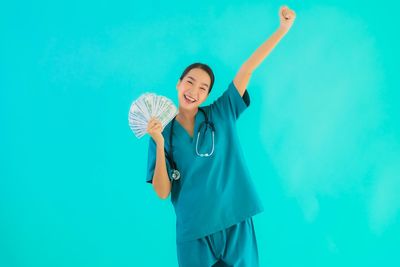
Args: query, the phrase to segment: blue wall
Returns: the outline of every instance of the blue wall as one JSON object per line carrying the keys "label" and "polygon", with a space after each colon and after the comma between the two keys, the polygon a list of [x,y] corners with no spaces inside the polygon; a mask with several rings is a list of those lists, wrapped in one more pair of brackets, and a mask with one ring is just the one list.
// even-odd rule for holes
{"label": "blue wall", "polygon": [[145,183],[148,136],[137,140],[128,126],[128,112],[131,102],[144,92],[153,91],[171,98],[177,103],[175,85],[184,67],[197,61],[209,64],[216,74],[214,89],[206,104],[218,97],[226,88],[241,65],[279,26],[278,8],[285,3],[296,11],[297,18],[291,30],[253,74],[248,89],[252,102],[237,124],[248,165],[267,210],[254,218],[262,266],[399,266],[400,214],[400,134],[399,79],[395,69],[399,61],[396,12],[399,5],[386,0],[375,3],[364,1],[228,1],[151,1],[136,2],[130,1],[35,1],[3,4],[0,13],[0,267],[63,266],[176,266],[175,215],[171,202],[158,199],[151,186]]}

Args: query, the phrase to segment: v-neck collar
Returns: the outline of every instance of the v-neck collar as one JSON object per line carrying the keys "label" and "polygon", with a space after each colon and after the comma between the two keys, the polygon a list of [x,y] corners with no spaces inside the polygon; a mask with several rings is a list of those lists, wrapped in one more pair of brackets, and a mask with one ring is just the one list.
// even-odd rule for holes
{"label": "v-neck collar", "polygon": [[190,136],[186,129],[182,126],[178,120],[177,121],[175,116],[175,125],[179,125],[179,127],[184,133],[189,140],[191,144],[192,142],[193,144],[193,140],[197,133],[197,129],[199,117],[199,113],[203,113],[199,110],[198,110],[195,116],[194,126],[193,133],[193,137]]}

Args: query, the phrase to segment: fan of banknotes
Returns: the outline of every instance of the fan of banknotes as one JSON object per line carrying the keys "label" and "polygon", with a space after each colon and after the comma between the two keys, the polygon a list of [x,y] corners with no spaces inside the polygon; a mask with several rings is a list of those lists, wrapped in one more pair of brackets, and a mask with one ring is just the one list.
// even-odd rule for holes
{"label": "fan of banknotes", "polygon": [[147,133],[147,127],[149,120],[153,117],[159,119],[162,124],[163,130],[167,124],[174,118],[177,113],[177,109],[171,100],[166,97],[152,93],[143,93],[139,98],[132,102],[129,112],[128,119],[130,128],[138,139],[142,137]]}

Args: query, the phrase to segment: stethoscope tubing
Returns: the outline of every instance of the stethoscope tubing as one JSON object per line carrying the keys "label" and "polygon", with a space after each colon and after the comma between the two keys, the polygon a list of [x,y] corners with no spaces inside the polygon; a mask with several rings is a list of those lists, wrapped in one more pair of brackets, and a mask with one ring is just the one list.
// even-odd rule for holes
{"label": "stethoscope tubing", "polygon": [[[205,121],[200,125],[197,136],[196,145],[196,154],[201,157],[207,157],[211,156],[214,152],[215,130],[214,122],[208,121],[208,117],[206,113],[203,109],[199,107],[198,109],[202,112],[205,117]],[[204,125],[210,127],[212,131],[212,149],[210,153],[205,153],[203,154],[198,152],[198,141],[200,137],[200,133],[203,126]],[[167,152],[164,147],[165,153],[165,155],[171,167],[171,175],[174,181],[175,180],[179,180],[180,178],[180,173],[177,169],[177,167],[173,157],[173,127],[175,122],[176,116],[172,119],[171,125],[171,129],[169,139],[169,144],[170,150],[169,148],[170,153]]]}

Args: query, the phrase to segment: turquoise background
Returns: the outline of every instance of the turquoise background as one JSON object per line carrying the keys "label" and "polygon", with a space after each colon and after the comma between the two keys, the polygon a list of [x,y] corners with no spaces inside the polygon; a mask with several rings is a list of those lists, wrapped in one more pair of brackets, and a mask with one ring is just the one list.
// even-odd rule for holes
{"label": "turquoise background", "polygon": [[0,267],[61,266],[177,266],[175,242],[175,215],[171,202],[158,199],[151,186],[145,183],[148,136],[137,140],[128,126],[128,113],[131,102],[144,92],[150,91],[167,96],[177,104],[175,85],[186,65],[199,61],[211,65],[216,75],[214,88],[206,104],[221,95],[242,64],[279,26],[278,9],[284,3],[296,11],[297,18],[292,29],[253,74],[249,86],[251,105],[238,122],[238,129],[249,168],[266,209],[254,218],[262,266],[399,266],[400,214],[400,122],[398,65],[399,59],[398,19],[396,15],[399,5],[389,1],[228,1],[32,1],[3,3],[0,12]]}

